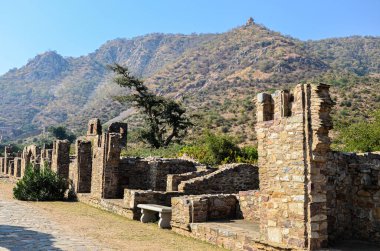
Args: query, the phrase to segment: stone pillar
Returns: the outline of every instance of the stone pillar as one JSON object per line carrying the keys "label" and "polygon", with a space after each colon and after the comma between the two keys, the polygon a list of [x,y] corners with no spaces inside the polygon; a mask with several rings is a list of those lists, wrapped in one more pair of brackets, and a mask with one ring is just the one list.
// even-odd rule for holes
{"label": "stone pillar", "polygon": [[5,164],[4,166],[5,161],[4,157],[0,157],[0,170],[2,174],[5,174]]}
{"label": "stone pillar", "polygon": [[120,144],[121,139],[120,134],[114,133],[104,133],[101,137],[101,143],[100,147],[94,147],[93,151],[92,168],[91,195],[97,198],[122,198],[123,194],[123,189],[119,187],[119,174],[120,152],[121,151]]}
{"label": "stone pillar", "polygon": [[68,179],[69,175],[69,169],[70,159],[69,155],[70,149],[70,142],[66,140],[55,140],[53,144],[52,159],[51,170],[55,172],[60,176],[64,178]]}
{"label": "stone pillar", "polygon": [[325,188],[326,180],[322,172],[325,167],[325,158],[329,150],[329,143],[328,132],[331,127],[330,110],[333,103],[330,98],[327,85],[321,85],[297,85],[291,93],[287,91],[278,91],[271,95],[267,94],[259,94],[257,100],[257,123],[256,128],[258,143],[261,204],[260,213],[260,230],[265,241],[272,242],[287,247],[315,250],[327,245],[327,220]]}
{"label": "stone pillar", "polygon": [[92,162],[92,155],[91,142],[78,140],[76,143],[76,149],[77,153],[76,164],[77,169],[74,175],[74,181],[73,181],[76,188],[76,192],[79,193],[90,193],[91,189]]}
{"label": "stone pillar", "polygon": [[14,177],[21,177],[21,159],[20,157],[16,157],[14,160]]}
{"label": "stone pillar", "polygon": [[128,123],[115,122],[111,124],[110,124],[108,128],[108,133],[116,133],[120,134],[120,139],[121,137],[120,143],[120,145],[121,147],[125,147],[127,143]]}
{"label": "stone pillar", "polygon": [[51,169],[52,155],[52,149],[47,149],[44,147],[41,151],[40,164],[42,169],[43,168]]}
{"label": "stone pillar", "polygon": [[10,146],[5,146],[4,154],[4,158],[5,162],[4,160],[5,170],[5,174],[10,174],[10,161],[13,160],[12,152],[12,147]]}

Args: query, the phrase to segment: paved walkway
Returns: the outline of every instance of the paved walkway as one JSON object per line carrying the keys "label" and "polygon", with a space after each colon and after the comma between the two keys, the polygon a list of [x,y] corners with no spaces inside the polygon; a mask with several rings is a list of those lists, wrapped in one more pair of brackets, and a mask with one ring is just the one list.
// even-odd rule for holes
{"label": "paved walkway", "polygon": [[40,212],[26,203],[12,200],[0,200],[0,250],[73,250],[107,250],[107,248],[102,248],[94,241],[77,237],[72,233],[67,233],[67,231],[63,231],[59,226],[50,220]]}

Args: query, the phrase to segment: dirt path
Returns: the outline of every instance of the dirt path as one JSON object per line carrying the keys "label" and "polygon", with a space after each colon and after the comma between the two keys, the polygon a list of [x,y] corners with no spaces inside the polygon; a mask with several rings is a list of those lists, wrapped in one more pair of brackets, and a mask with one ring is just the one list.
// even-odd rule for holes
{"label": "dirt path", "polygon": [[[39,232],[45,232],[52,235],[54,241],[58,242],[57,237],[61,236],[63,240],[63,246],[55,245],[64,250],[107,250],[105,249],[114,250],[223,250],[217,247],[185,237],[176,234],[169,230],[160,230],[156,224],[142,224],[138,221],[134,221],[94,208],[82,203],[76,202],[22,202],[12,199],[12,191],[13,185],[5,179],[0,178],[0,214],[6,214],[1,211],[5,206],[9,206],[8,214],[11,211],[14,218],[8,225],[15,221],[19,221],[23,211],[28,210],[28,217],[36,220],[24,224],[23,227],[36,227],[33,225],[43,225]],[[9,247],[2,243],[1,237],[0,240],[0,247]],[[5,225],[1,221],[5,221],[3,216],[0,220],[0,225]],[[83,249],[84,244],[88,245]],[[0,228],[0,236],[2,232]]]}

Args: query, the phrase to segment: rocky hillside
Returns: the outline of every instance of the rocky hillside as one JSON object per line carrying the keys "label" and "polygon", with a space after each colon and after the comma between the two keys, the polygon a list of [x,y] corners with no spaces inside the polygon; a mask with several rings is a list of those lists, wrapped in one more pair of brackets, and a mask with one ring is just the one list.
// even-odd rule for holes
{"label": "rocky hillside", "polygon": [[[36,134],[42,128],[49,125],[64,124],[75,130],[83,130],[83,124],[91,117],[100,117],[104,122],[115,117],[129,121],[133,127],[138,120],[124,107],[112,100],[112,96],[126,90],[121,90],[112,83],[112,75],[105,66],[114,62],[128,66],[134,74],[145,79],[146,83],[158,93],[180,99],[195,113],[202,118],[198,121],[202,128],[234,133],[244,142],[249,142],[254,138],[252,121],[253,113],[252,98],[259,91],[288,87],[303,81],[324,81],[333,84],[338,103],[337,109],[348,116],[375,108],[379,104],[377,95],[373,96],[372,91],[379,87],[380,63],[380,37],[358,37],[338,38],[304,42],[270,30],[252,22],[221,34],[184,35],[174,34],[152,34],[131,39],[118,39],[107,42],[93,53],[77,58],[64,58],[54,52],[47,52],[37,56],[19,69],[14,69],[0,77],[0,134],[14,138],[21,138],[31,134]],[[346,95],[346,100],[342,99],[345,88],[354,88],[359,92],[367,89],[368,95],[359,95],[361,99],[365,97],[369,102],[366,108],[352,104],[360,103],[355,96]],[[347,106],[347,100],[351,102],[351,106]]]}

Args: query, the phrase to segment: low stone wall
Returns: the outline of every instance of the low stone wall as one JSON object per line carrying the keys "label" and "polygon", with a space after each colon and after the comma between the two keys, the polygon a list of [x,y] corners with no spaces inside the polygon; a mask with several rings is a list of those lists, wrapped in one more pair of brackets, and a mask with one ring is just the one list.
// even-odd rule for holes
{"label": "low stone wall", "polygon": [[214,220],[227,219],[234,219],[238,214],[237,210],[239,208],[237,204],[238,203],[237,196],[232,194],[215,194],[213,195],[199,195],[175,197],[171,199],[172,211],[172,220],[171,222],[172,228],[178,228],[183,230],[190,231],[190,223],[205,222]]}
{"label": "low stone wall", "polygon": [[217,170],[216,168],[209,168],[211,169],[207,169],[199,171],[191,172],[180,174],[171,174],[167,176],[167,186],[166,190],[169,191],[178,191],[178,187],[182,181],[186,181],[194,178],[203,176],[211,173]]}
{"label": "low stone wall", "polygon": [[328,191],[327,195],[328,215],[328,224],[329,240],[332,242],[338,239],[357,239],[380,243],[380,154],[361,154],[334,152],[329,155],[328,166]]}
{"label": "low stone wall", "polygon": [[121,199],[101,199],[94,197],[87,193],[78,193],[77,196],[78,201],[103,210],[114,213],[132,220],[135,219],[134,215],[134,211],[130,209],[123,206],[123,200]]}
{"label": "low stone wall", "polygon": [[202,194],[231,193],[237,193],[240,191],[259,189],[258,167],[250,164],[229,164],[219,168],[218,170],[210,174],[200,177],[191,179],[180,183],[177,190],[186,194]]}
{"label": "low stone wall", "polygon": [[240,191],[238,197],[240,209],[241,214],[240,217],[247,221],[259,224],[260,222],[260,191],[258,190],[252,190],[250,191]]}
{"label": "low stone wall", "polygon": [[167,192],[147,190],[135,190],[125,189],[124,192],[123,207],[129,209],[133,212],[133,219],[138,220],[141,215],[141,209],[137,208],[137,204],[155,204],[167,206],[171,206],[171,198],[181,196],[184,194],[177,192]]}
{"label": "low stone wall", "polygon": [[263,240],[262,239],[258,228],[253,230],[251,226],[248,230],[243,228],[237,227],[230,227],[226,224],[210,223],[191,223],[190,226],[191,230],[190,232],[177,228],[172,229],[178,233],[187,236],[216,245],[229,250],[243,250],[266,251],[285,251],[298,250],[275,244],[277,243],[270,243]]}

